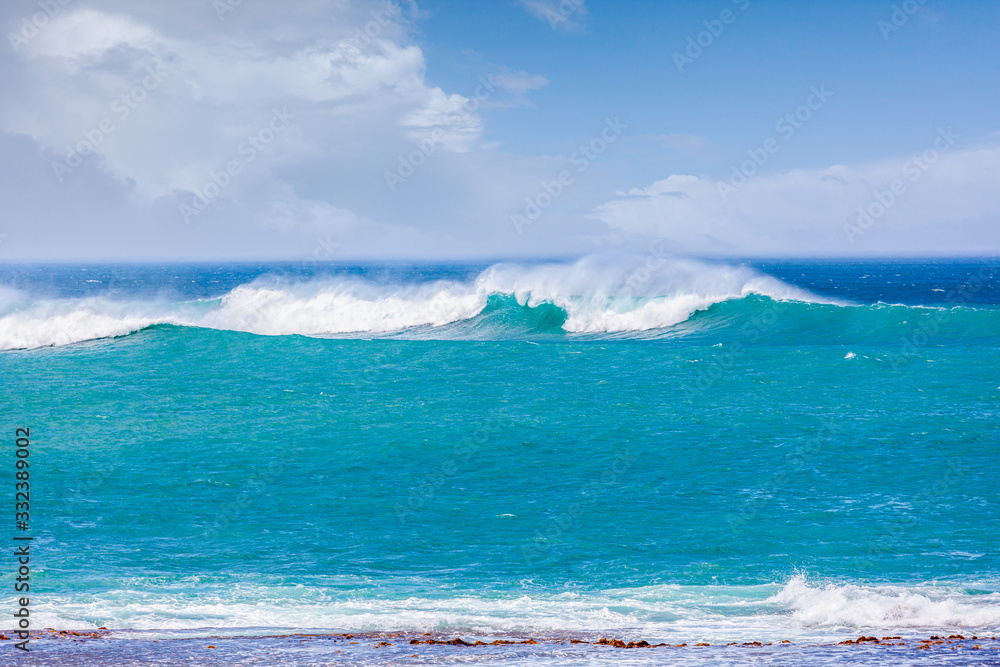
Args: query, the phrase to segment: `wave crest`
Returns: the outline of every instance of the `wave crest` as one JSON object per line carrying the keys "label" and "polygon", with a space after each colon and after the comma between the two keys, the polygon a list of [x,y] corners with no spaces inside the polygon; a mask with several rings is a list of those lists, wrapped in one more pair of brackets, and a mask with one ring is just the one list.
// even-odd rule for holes
{"label": "wave crest", "polygon": [[[28,294],[5,291],[0,300],[0,349],[36,348],[124,335],[157,324],[197,327],[272,335],[340,336],[397,334],[422,328],[421,337],[483,336],[482,317],[493,297],[511,297],[524,310],[554,305],[566,314],[558,319],[563,332],[596,334],[647,331],[672,327],[714,304],[757,294],[780,300],[824,301],[815,296],[746,267],[686,260],[588,257],[573,263],[536,265],[496,264],[469,281],[436,280],[405,284],[386,284],[339,276],[324,276],[300,283],[264,276],[215,299],[198,301],[149,301],[92,297],[77,299],[30,299]],[[515,336],[534,331],[530,316],[506,333]],[[494,328],[487,333],[504,337]]]}

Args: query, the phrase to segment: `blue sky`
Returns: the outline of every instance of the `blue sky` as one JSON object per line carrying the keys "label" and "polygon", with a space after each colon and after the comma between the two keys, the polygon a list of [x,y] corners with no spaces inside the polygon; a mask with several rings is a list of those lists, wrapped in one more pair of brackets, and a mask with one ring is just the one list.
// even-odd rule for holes
{"label": "blue sky", "polygon": [[[534,106],[491,119],[488,134],[518,152],[553,152],[588,132],[590,117],[611,114],[628,116],[637,135],[692,134],[710,138],[723,151],[740,152],[748,140],[769,131],[775,119],[797,104],[812,84],[826,83],[839,97],[823,127],[789,147],[796,160],[789,165],[821,166],[831,162],[873,159],[908,150],[923,140],[928,127],[950,122],[965,127],[971,136],[996,132],[997,87],[994,74],[1000,62],[995,44],[1000,17],[1000,4],[968,2],[941,8],[926,3],[915,17],[885,40],[876,22],[892,17],[892,5],[872,2],[748,2],[743,12],[736,3],[633,2],[629,3],[591,3],[583,30],[553,33],[544,21],[533,21],[512,2],[486,3],[493,11],[481,11],[472,3],[446,2],[426,3],[429,19],[421,23],[417,38],[428,42],[428,82],[456,91],[471,83],[487,63],[499,63],[516,70],[543,73],[551,84],[531,96]],[[738,16],[698,59],[680,74],[671,56],[727,7]]]}
{"label": "blue sky", "polygon": [[732,0],[699,3],[578,0],[404,1],[340,0],[280,3],[257,0],[187,0],[132,3],[121,0],[14,1],[0,11],[7,39],[0,56],[0,82],[8,92],[0,104],[0,259],[461,259],[569,255],[666,247],[680,254],[711,256],[848,256],[994,253],[1000,250],[1000,157],[998,106],[1000,4],[985,2],[792,2]]}

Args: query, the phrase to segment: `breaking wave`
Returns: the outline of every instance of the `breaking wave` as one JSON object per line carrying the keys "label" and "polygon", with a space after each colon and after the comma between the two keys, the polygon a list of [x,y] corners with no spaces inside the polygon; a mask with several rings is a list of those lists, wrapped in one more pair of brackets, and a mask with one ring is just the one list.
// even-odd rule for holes
{"label": "breaking wave", "polygon": [[[328,275],[298,280],[266,275],[212,298],[192,299],[138,297],[108,293],[76,298],[37,297],[27,292],[0,287],[0,349],[28,349],[122,336],[161,324],[274,336],[292,335],[365,338],[383,336],[435,339],[476,339],[499,340],[543,334],[601,337],[665,337],[731,330],[746,338],[746,329],[768,329],[769,336],[780,338],[784,331],[794,343],[801,334],[818,331],[831,340],[880,334],[887,340],[898,340],[903,326],[925,318],[924,328],[932,337],[949,324],[994,340],[999,329],[998,311],[955,307],[981,320],[959,322],[950,309],[943,318],[941,310],[879,304],[853,307],[817,296],[748,267],[680,259],[652,260],[588,257],[573,263],[530,265],[496,264],[467,280],[429,280],[388,283],[341,275]],[[752,324],[772,316],[783,304],[794,310],[779,326]]]}
{"label": "breaking wave", "polygon": [[0,349],[29,349],[125,335],[159,324],[246,332],[263,335],[364,336],[409,333],[425,337],[485,337],[550,332],[603,334],[668,329],[714,304],[755,294],[781,300],[824,301],[750,268],[685,260],[646,262],[586,258],[571,264],[522,265],[497,263],[469,281],[441,280],[404,284],[383,284],[352,277],[325,276],[299,282],[264,276],[211,300],[137,300],[115,296],[95,296],[71,299],[34,298],[28,293],[7,289],[0,293]]}

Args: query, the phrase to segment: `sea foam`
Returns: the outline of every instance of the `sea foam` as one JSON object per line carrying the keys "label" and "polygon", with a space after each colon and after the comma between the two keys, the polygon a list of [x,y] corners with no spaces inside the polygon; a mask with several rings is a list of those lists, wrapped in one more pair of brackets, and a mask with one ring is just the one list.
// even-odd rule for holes
{"label": "sea foam", "polygon": [[[483,312],[492,296],[509,296],[526,309],[552,303],[566,314],[562,330],[574,333],[611,333],[671,328],[714,304],[755,294],[778,300],[827,301],[747,267],[690,260],[660,260],[651,267],[649,261],[636,258],[587,257],[572,263],[530,265],[497,263],[469,281],[441,280],[402,284],[377,283],[353,277],[326,275],[298,282],[266,275],[216,298],[197,301],[130,299],[126,296],[95,296],[74,299],[34,298],[29,294],[8,289],[0,293],[0,349],[29,349],[125,335],[158,324],[236,331],[265,335],[375,335],[395,333],[422,327],[433,329],[468,321]],[[454,329],[438,332],[442,338],[456,335]],[[423,335],[435,338],[434,330]]]}
{"label": "sea foam", "polygon": [[570,632],[631,634],[652,640],[759,641],[829,641],[859,634],[916,634],[940,631],[995,633],[1000,623],[1000,593],[973,594],[960,587],[834,584],[814,584],[797,575],[784,583],[749,586],[694,586],[662,585],[601,591],[553,592],[529,591],[489,594],[455,591],[449,596],[411,591],[395,596],[387,586],[378,597],[351,593],[341,580],[332,589],[317,585],[277,585],[247,580],[227,586],[199,584],[195,598],[184,584],[134,580],[128,590],[109,591],[80,600],[48,600],[37,610],[38,618],[48,627],[75,629],[92,625],[87,619],[99,619],[102,625],[140,630],[203,631],[208,628],[244,629],[270,627],[361,632],[370,631],[469,632],[482,634],[529,633],[548,635]]}

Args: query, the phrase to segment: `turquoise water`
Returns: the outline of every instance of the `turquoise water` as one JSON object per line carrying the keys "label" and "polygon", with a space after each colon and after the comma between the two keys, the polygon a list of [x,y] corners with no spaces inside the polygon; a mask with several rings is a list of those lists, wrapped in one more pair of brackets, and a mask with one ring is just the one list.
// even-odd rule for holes
{"label": "turquoise water", "polygon": [[[5,430],[30,426],[37,627],[204,632],[202,628],[291,628],[346,631],[628,633],[654,641],[826,640],[863,634],[953,629],[994,635],[1000,627],[1000,447],[1000,326],[995,262],[729,265],[686,263],[628,287],[636,266],[617,260],[613,267],[449,268],[292,274],[271,268],[199,267],[116,269],[87,284],[78,268],[59,274],[21,267],[6,276],[0,335],[0,352]],[[876,286],[861,277],[885,274]]]}

